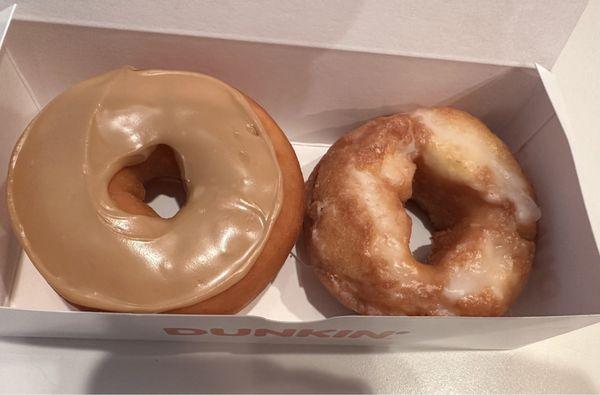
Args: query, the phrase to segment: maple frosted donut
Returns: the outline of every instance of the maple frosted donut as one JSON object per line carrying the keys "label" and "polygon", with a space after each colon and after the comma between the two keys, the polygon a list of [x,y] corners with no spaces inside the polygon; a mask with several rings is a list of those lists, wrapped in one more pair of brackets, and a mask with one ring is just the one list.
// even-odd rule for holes
{"label": "maple frosted donut", "polygon": [[[293,245],[301,225],[304,201],[302,176],[293,149],[281,130],[262,108],[237,90],[209,76],[190,72],[155,70],[140,71],[125,67],[79,83],[60,95],[44,108],[26,129],[16,146],[10,163],[7,187],[7,201],[15,232],[31,260],[50,285],[65,299],[84,308],[128,312],[235,313],[256,297],[275,276]],[[169,219],[161,218],[145,201],[147,183],[157,179],[175,180],[183,183],[188,198],[176,215]]]}
{"label": "maple frosted donut", "polygon": [[[338,140],[321,160],[309,178],[304,232],[311,263],[318,278],[341,303],[358,313],[378,315],[449,315],[496,316],[504,313],[523,287],[531,267],[535,246],[536,221],[541,217],[531,186],[508,148],[481,122],[467,113],[449,108],[431,108],[372,120]],[[432,250],[427,263],[418,262],[410,253],[411,221],[404,209],[404,203],[412,198],[429,216],[435,231],[432,237]]]}

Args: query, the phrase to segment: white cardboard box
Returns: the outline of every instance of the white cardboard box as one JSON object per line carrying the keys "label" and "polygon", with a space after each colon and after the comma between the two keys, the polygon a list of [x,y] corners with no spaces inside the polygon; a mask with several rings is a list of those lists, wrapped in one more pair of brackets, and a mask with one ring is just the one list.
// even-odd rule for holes
{"label": "white cardboard box", "polygon": [[[306,177],[329,145],[345,132],[375,116],[432,105],[451,105],[468,111],[481,118],[508,144],[533,182],[542,211],[533,273],[522,295],[506,317],[492,318],[432,317],[354,317],[327,294],[294,252],[274,282],[254,303],[237,316],[140,315],[73,311],[45,282],[22,252],[12,233],[2,192],[0,209],[0,335],[209,341],[392,345],[422,349],[507,349],[537,341],[600,321],[600,261],[591,223],[598,225],[600,215],[594,193],[599,189],[593,172],[599,161],[588,153],[598,152],[597,135],[582,146],[579,126],[600,102],[597,95],[580,100],[587,87],[569,90],[573,63],[580,68],[583,61],[571,61],[588,52],[586,36],[600,32],[592,20],[600,14],[598,4],[590,4],[566,48],[568,58],[559,57],[560,73],[551,72],[541,67],[520,67],[277,44],[30,21],[12,21],[0,60],[0,169],[2,190],[11,149],[26,124],[49,100],[78,81],[128,63],[139,68],[185,69],[211,74],[243,90],[263,105],[292,140]],[[428,244],[428,232],[415,216],[411,247]],[[10,23],[11,9],[0,12],[0,32]],[[597,83],[600,76],[588,76]]]}

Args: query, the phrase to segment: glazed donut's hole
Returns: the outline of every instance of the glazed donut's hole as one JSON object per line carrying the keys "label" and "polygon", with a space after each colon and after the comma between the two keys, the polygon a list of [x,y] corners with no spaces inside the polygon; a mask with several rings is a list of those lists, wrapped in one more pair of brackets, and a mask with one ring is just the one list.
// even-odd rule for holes
{"label": "glazed donut's hole", "polygon": [[434,231],[431,221],[427,213],[422,209],[412,200],[408,200],[405,204],[406,211],[412,221],[412,230],[409,245],[412,254],[415,259],[422,263],[429,263],[429,258],[432,248],[431,237]]}
{"label": "glazed donut's hole", "polygon": [[157,145],[145,161],[135,165],[126,167],[122,169],[114,175],[109,184],[108,193],[118,208],[131,214],[161,217],[166,219],[174,217],[186,203],[187,193],[179,164],[181,160],[174,149],[166,145]]}

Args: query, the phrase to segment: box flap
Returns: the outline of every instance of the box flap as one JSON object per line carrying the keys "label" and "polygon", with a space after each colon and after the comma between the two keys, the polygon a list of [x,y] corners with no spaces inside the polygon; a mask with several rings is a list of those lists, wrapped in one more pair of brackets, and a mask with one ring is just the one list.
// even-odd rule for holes
{"label": "box flap", "polygon": [[[470,0],[440,1],[340,0],[310,2],[310,7],[305,0],[268,0],[254,1],[222,0],[188,1],[153,0],[147,4],[133,1],[79,1],[46,0],[42,1],[24,1],[19,6],[16,19],[23,20],[191,35],[350,50],[365,52],[388,53],[457,60],[461,59],[488,63],[532,66],[535,62],[552,67],[586,5],[587,0],[553,1],[530,1],[512,0],[479,2]],[[0,0],[0,8],[4,2],[13,0]]]}
{"label": "box flap", "polygon": [[11,6],[0,11],[0,49],[1,49],[11,21],[16,8],[16,4]]}
{"label": "box flap", "polygon": [[597,173],[600,166],[600,134],[598,130],[600,123],[600,76],[598,72],[600,68],[600,27],[600,2],[590,2],[554,66],[551,73],[540,72],[561,123],[569,140],[591,224],[597,243],[600,239],[600,186]]}

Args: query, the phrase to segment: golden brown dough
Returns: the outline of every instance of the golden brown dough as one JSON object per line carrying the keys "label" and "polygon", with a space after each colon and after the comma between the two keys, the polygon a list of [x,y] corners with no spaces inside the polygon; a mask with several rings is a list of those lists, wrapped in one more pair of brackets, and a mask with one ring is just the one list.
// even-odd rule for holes
{"label": "golden brown dough", "polygon": [[[507,147],[479,121],[466,113],[448,108],[438,108],[374,119],[338,140],[321,160],[308,180],[307,203],[304,232],[314,271],[330,292],[347,307],[363,314],[392,315],[454,315],[493,316],[503,314],[519,293],[529,273],[534,253],[535,222],[539,217],[539,210],[535,204],[531,187]],[[409,249],[411,221],[404,209],[404,202],[412,198],[430,215],[435,231],[428,265],[414,260]]]}

